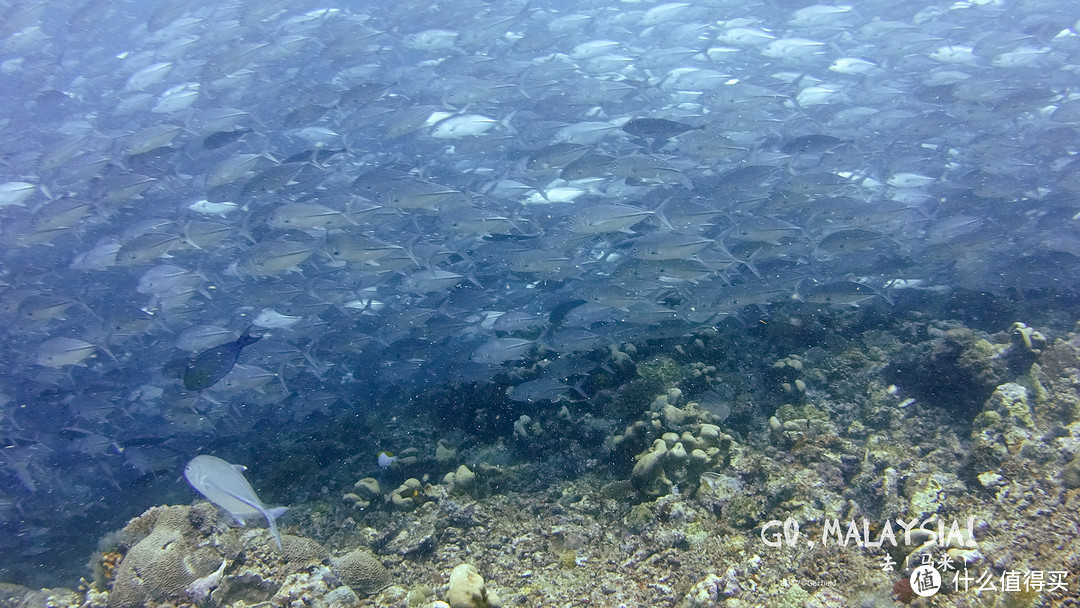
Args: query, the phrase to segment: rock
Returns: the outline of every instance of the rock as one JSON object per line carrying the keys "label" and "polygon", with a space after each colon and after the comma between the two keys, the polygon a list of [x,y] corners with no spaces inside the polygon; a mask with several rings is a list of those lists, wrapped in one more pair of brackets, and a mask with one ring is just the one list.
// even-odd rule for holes
{"label": "rock", "polygon": [[19,585],[7,583],[0,583],[0,606],[18,606],[23,599],[33,591],[30,588]]}
{"label": "rock", "polygon": [[961,496],[967,489],[965,484],[959,480],[955,474],[946,472],[938,472],[925,474],[915,474],[908,477],[903,484],[903,495],[909,500],[908,513],[922,519],[940,511],[943,504],[947,503],[952,497]]}
{"label": "rock", "polygon": [[355,606],[359,603],[359,598],[350,587],[344,585],[333,589],[324,596],[323,600],[328,608],[351,608]]}
{"label": "rock", "polygon": [[301,571],[286,575],[282,581],[279,589],[266,603],[261,605],[286,606],[311,606],[319,608],[331,608],[322,600],[330,593],[332,588],[340,586],[326,566],[320,565],[309,571]]}
{"label": "rock", "polygon": [[694,585],[679,604],[679,608],[703,608],[717,606],[723,586],[721,578],[714,574],[710,574],[706,578]]}
{"label": "rock", "polygon": [[426,584],[420,583],[411,588],[407,593],[406,600],[408,608],[416,608],[425,602],[434,595],[434,590]]}
{"label": "rock", "polygon": [[1006,383],[997,387],[983,406],[983,410],[974,418],[972,431],[973,451],[977,463],[984,470],[998,470],[1005,461],[1018,456],[1030,443],[1041,443],[1028,400],[1027,388],[1015,383]]}
{"label": "rock", "polygon": [[457,457],[458,453],[456,449],[448,445],[446,439],[440,439],[437,443],[435,454],[437,462],[445,464],[453,462]]}
{"label": "rock", "polygon": [[1003,477],[995,472],[987,471],[978,475],[977,478],[981,485],[985,488],[990,488],[1001,484]]}
{"label": "rock", "polygon": [[1003,415],[1007,415],[1011,423],[1027,429],[1035,430],[1036,426],[1033,418],[1031,408],[1028,402],[1028,391],[1024,386],[1010,382],[997,387],[994,393],[983,408],[988,409],[994,409]]}
{"label": "rock", "polygon": [[[20,608],[51,608],[59,606],[78,606],[80,603],[79,595],[73,590],[64,588],[46,588],[29,592],[21,601],[10,605]],[[6,606],[6,604],[0,604],[0,606]]]}
{"label": "rock", "polygon": [[845,608],[851,605],[846,598],[833,589],[827,588],[817,591],[803,603],[804,608]]}
{"label": "rock", "polygon": [[693,586],[680,603],[678,608],[705,608],[719,605],[723,601],[736,595],[741,591],[734,568],[729,568],[722,577],[716,574],[710,574]]}
{"label": "rock", "polygon": [[1080,453],[1062,468],[1061,473],[1061,480],[1065,487],[1069,489],[1074,489],[1080,487]]}
{"label": "rock", "polygon": [[381,493],[381,488],[379,483],[376,479],[369,477],[359,480],[353,486],[359,496],[370,499],[379,496]]}
{"label": "rock", "polygon": [[216,571],[202,578],[198,579],[185,588],[185,593],[194,603],[202,603],[210,596],[213,591],[219,587],[224,570],[227,564],[227,560],[223,560]]}
{"label": "rock", "polygon": [[391,553],[404,556],[425,554],[433,550],[437,544],[434,526],[431,522],[422,519],[400,530],[388,529],[384,538],[376,539],[381,546],[380,552],[389,554]]}
{"label": "rock", "polygon": [[449,473],[444,477],[444,483],[450,486],[452,491],[459,493],[469,493],[475,485],[476,475],[465,465],[463,464],[458,467],[456,471]]}
{"label": "rock", "polygon": [[446,600],[451,608],[497,608],[502,605],[495,595],[487,590],[484,580],[473,565],[467,564],[462,564],[454,568],[450,575]]}
{"label": "rock", "polygon": [[212,592],[211,597],[215,605],[222,606],[231,606],[238,602],[244,605],[252,605],[267,601],[277,593],[282,585],[253,572],[248,571],[226,577],[221,582],[220,586]]}

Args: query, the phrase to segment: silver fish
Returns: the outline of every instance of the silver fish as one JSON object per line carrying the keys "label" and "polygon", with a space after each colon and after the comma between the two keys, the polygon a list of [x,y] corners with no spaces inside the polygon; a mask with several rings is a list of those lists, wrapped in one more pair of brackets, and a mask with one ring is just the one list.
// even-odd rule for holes
{"label": "silver fish", "polygon": [[246,525],[246,520],[259,514],[267,520],[271,534],[280,550],[282,541],[275,521],[287,511],[287,507],[267,507],[259,498],[249,483],[242,474],[246,467],[232,464],[218,457],[207,455],[199,455],[190,460],[184,470],[185,477],[192,487],[215,505],[229,512],[239,525]]}

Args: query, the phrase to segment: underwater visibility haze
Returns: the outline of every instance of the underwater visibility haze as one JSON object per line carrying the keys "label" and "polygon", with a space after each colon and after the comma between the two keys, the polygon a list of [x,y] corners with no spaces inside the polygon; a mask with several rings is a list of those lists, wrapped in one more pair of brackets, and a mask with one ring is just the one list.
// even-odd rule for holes
{"label": "underwater visibility haze", "polygon": [[0,606],[278,606],[889,606],[930,601],[939,606],[1080,606],[1080,299],[1080,6],[1063,0],[663,1],[528,0],[0,1]]}

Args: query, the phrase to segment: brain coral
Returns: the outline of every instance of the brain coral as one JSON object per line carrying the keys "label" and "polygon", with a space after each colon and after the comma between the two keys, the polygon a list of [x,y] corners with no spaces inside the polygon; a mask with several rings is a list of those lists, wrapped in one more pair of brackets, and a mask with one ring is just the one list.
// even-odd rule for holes
{"label": "brain coral", "polygon": [[329,556],[329,552],[318,542],[312,539],[288,534],[282,534],[282,551],[287,562],[291,564],[302,564],[314,561],[321,561]]}
{"label": "brain coral", "polygon": [[365,549],[356,549],[332,561],[334,573],[357,594],[362,596],[371,594],[381,589],[389,583],[389,573],[380,561],[369,551]]}
{"label": "brain coral", "polygon": [[109,597],[109,608],[126,608],[182,599],[187,585],[216,571],[222,561],[222,556],[209,547],[197,547],[189,540],[198,534],[189,521],[189,506],[158,508],[151,533],[132,546],[117,567],[115,583]]}

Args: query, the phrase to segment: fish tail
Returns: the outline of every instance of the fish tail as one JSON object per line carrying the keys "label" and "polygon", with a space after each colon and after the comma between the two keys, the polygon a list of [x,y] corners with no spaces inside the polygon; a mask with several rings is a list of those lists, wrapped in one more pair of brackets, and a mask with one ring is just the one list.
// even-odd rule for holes
{"label": "fish tail", "polygon": [[251,336],[250,333],[253,325],[249,325],[243,332],[238,339],[237,342],[240,348],[245,347],[260,340],[263,336]]}
{"label": "fish tail", "polygon": [[573,390],[584,398],[585,401],[591,403],[591,397],[584,391],[583,387],[585,383],[590,379],[586,376],[576,382],[571,388]]}
{"label": "fish tail", "polygon": [[282,549],[281,537],[276,523],[276,519],[282,516],[289,508],[285,507],[276,507],[262,510],[267,520],[270,533],[274,539],[279,550]]}
{"label": "fish tail", "polygon": [[664,210],[667,205],[674,197],[668,197],[653,210],[654,215],[667,230],[675,231],[675,228],[664,214]]}
{"label": "fish tail", "polygon": [[270,516],[272,517],[268,517],[269,527],[270,532],[274,539],[279,550],[282,550],[282,546],[280,534],[275,521],[274,517]]}

